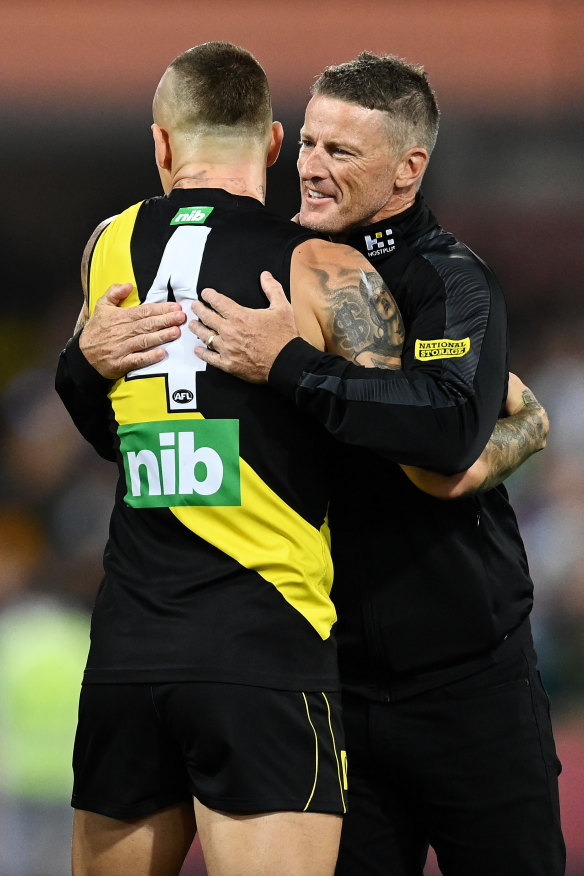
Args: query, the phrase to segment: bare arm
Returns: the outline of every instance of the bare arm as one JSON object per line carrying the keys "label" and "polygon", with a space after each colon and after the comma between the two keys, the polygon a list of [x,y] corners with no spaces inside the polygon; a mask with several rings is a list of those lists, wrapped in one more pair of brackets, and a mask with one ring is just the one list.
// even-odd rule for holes
{"label": "bare arm", "polygon": [[[328,349],[363,365],[395,368],[403,331],[399,311],[386,304],[375,272],[363,282],[363,289],[373,292],[370,301],[387,306],[388,323],[384,328],[369,315],[371,322],[361,323],[361,311],[357,304],[355,278],[344,285],[342,276],[321,266],[313,268],[304,267],[307,275],[314,271],[310,288],[319,292],[321,300],[316,309],[319,314],[320,343],[314,328],[314,313],[307,301],[296,296],[294,311],[277,281],[266,271],[262,276],[262,285],[271,305],[263,311],[244,308],[214,290],[203,290],[204,301],[193,302],[192,309],[201,321],[191,321],[190,328],[206,343],[213,335],[213,350],[197,347],[196,354],[208,362],[247,380],[265,382],[275,358],[285,344],[300,334],[322,350],[323,335]],[[516,376],[510,374],[507,404],[508,417],[498,421],[487,445],[478,460],[467,470],[457,475],[447,476],[403,464],[403,471],[418,488],[438,498],[451,499],[490,489],[503,481],[534,453],[544,448],[549,426],[546,413],[530,391]]]}
{"label": "bare arm", "polygon": [[191,305],[197,319],[188,323],[193,333],[206,344],[212,336],[212,350],[197,346],[196,355],[220,369],[252,382],[266,382],[275,357],[289,341],[300,335],[320,349],[326,349],[367,367],[399,368],[404,332],[400,313],[386,285],[365,259],[352,248],[312,239],[298,247],[293,256],[291,271],[291,294],[293,306],[287,299],[279,282],[267,271],[261,274],[262,287],[271,305],[265,309],[244,308],[214,289],[203,289],[201,298]]}
{"label": "bare arm", "polygon": [[507,407],[508,416],[497,421],[491,437],[479,459],[466,472],[448,477],[412,467],[402,466],[403,470],[414,484],[422,490],[438,498],[447,499],[460,498],[472,493],[489,490],[501,483],[532,455],[545,448],[549,427],[547,414],[530,389],[514,374],[510,374]]}
{"label": "bare arm", "polygon": [[311,342],[310,325],[317,325],[321,349],[323,340],[326,350],[364,366],[400,369],[404,334],[403,323],[397,305],[385,283],[364,257],[352,248],[315,239],[301,244],[294,252],[291,265],[291,301],[300,335]]}

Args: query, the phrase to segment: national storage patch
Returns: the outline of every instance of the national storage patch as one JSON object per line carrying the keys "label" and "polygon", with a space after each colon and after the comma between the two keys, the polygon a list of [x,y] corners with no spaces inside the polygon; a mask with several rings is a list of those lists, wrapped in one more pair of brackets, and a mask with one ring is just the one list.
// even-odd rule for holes
{"label": "national storage patch", "polygon": [[417,339],[415,342],[415,358],[421,361],[426,361],[435,359],[456,358],[466,355],[471,348],[470,337],[458,340],[444,338],[435,340],[421,340]]}

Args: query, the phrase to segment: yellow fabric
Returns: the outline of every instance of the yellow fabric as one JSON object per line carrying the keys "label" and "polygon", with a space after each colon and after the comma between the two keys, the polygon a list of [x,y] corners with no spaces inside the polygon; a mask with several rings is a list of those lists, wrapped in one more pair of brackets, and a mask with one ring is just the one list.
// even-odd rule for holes
{"label": "yellow fabric", "polygon": [[90,266],[89,299],[89,313],[93,312],[96,302],[112,284],[132,283],[134,288],[128,297],[121,306],[133,306],[140,303],[130,253],[129,243],[137,214],[142,202],[139,202],[126,210],[118,216],[113,219],[99,237],[93,250]]}
{"label": "yellow fabric", "polygon": [[[328,527],[325,523],[319,531],[293,509],[270,488],[244,460],[240,459],[241,487],[241,507],[180,506],[169,509],[181,523],[245,567],[253,570],[276,587],[285,600],[304,616],[323,640],[328,638],[337,616],[329,596],[333,575]],[[90,262],[89,307],[92,313],[97,301],[112,283],[130,282],[137,287],[130,252],[130,242],[140,202],[115,218],[98,239]],[[121,425],[169,420],[203,419],[201,412],[167,412],[165,377],[150,376],[146,379],[117,380],[109,394],[117,423]],[[135,287],[123,306],[128,306],[140,303]]]}

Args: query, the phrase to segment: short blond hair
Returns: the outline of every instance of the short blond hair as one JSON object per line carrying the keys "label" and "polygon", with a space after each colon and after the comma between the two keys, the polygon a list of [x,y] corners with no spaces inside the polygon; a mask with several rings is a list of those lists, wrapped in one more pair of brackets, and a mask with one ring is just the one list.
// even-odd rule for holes
{"label": "short blond hair", "polygon": [[199,131],[237,133],[241,130],[248,137],[265,137],[270,128],[272,117],[271,99],[266,73],[250,52],[238,46],[225,42],[208,42],[189,49],[174,59],[166,70],[172,72],[170,87],[172,105],[171,109],[175,125],[185,134]]}
{"label": "short blond hair", "polygon": [[431,154],[437,138],[440,114],[435,94],[430,85],[424,68],[392,55],[378,55],[364,51],[356,59],[337,65],[327,67],[316,80],[311,90],[312,96],[328,96],[387,113],[393,150],[399,153],[415,146],[422,146]]}

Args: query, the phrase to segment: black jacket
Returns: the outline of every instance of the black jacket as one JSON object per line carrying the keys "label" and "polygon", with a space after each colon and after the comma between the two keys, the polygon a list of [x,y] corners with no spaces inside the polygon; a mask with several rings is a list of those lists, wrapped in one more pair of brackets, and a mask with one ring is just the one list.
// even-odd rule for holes
{"label": "black jacket", "polygon": [[386,221],[356,231],[347,242],[368,256],[393,293],[404,319],[406,333],[402,372],[361,368],[333,355],[320,353],[299,338],[284,348],[272,368],[270,382],[342,441],[329,515],[335,571],[333,597],[339,618],[337,627],[341,672],[345,688],[376,698],[400,697],[443,684],[487,666],[530,639],[528,616],[532,605],[532,584],[516,519],[503,486],[459,501],[439,501],[417,490],[394,462],[408,463],[447,473],[465,469],[478,457],[491,434],[507,393],[507,322],[504,298],[492,271],[470,250],[441,228],[420,195],[412,207]]}
{"label": "black jacket", "polygon": [[[270,374],[270,383],[340,439],[336,480],[329,513],[335,568],[333,595],[339,618],[337,628],[342,679],[347,689],[375,698],[402,697],[443,684],[489,665],[530,638],[529,623],[533,589],[516,520],[503,486],[467,499],[449,502],[437,500],[415,489],[395,462],[408,463],[447,473],[464,470],[481,454],[504,404],[507,374],[507,326],[505,302],[495,276],[477,256],[442,229],[420,195],[412,207],[387,221],[356,231],[348,242],[369,257],[395,296],[404,318],[406,333],[402,372],[362,368],[336,356],[320,352],[299,338],[289,343],[279,355]],[[107,384],[87,365],[74,338],[60,357],[56,387],[79,429],[106,458],[111,458],[100,409]]]}

